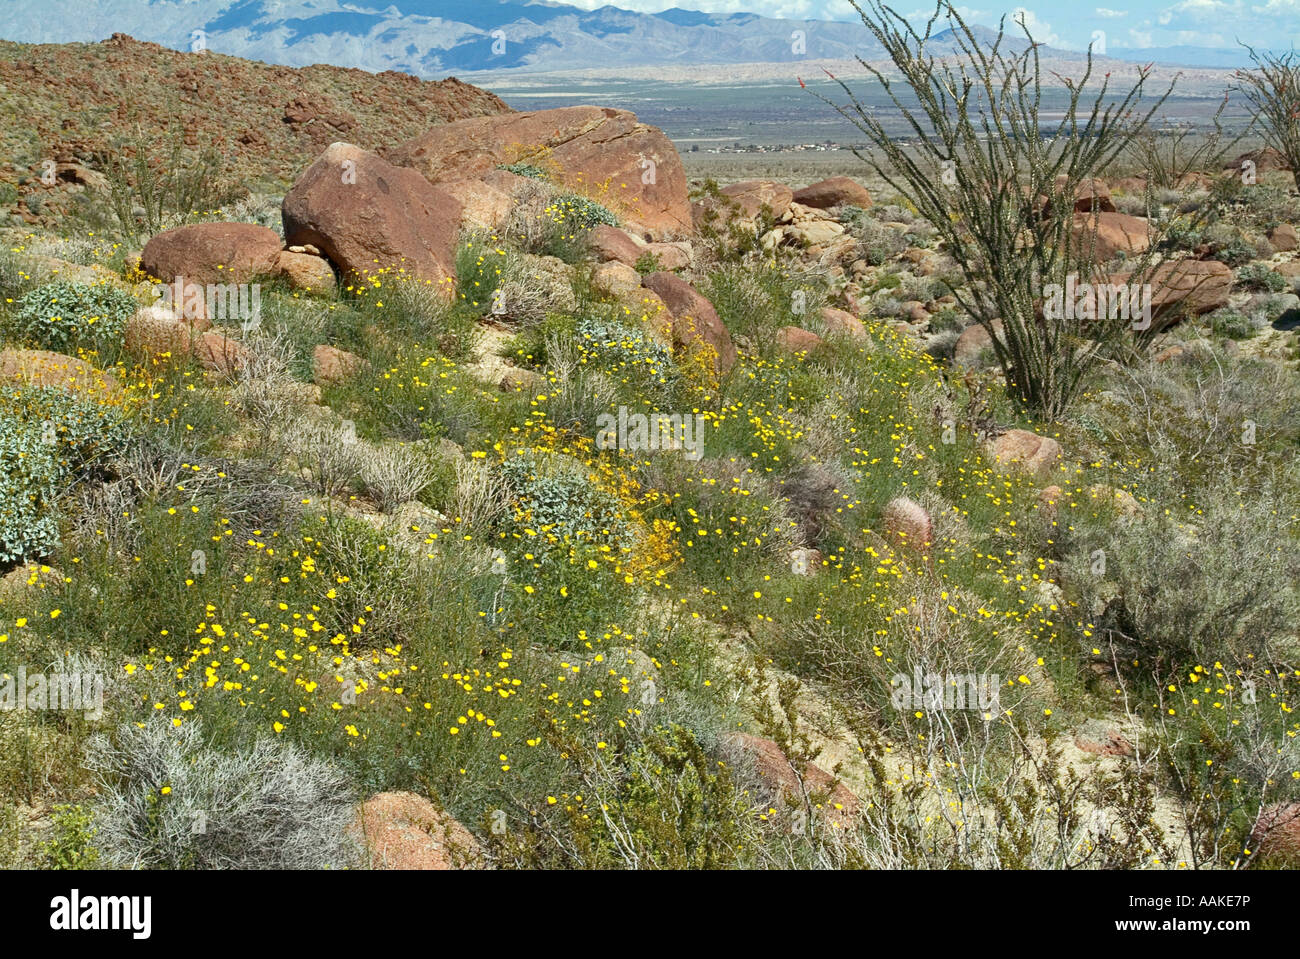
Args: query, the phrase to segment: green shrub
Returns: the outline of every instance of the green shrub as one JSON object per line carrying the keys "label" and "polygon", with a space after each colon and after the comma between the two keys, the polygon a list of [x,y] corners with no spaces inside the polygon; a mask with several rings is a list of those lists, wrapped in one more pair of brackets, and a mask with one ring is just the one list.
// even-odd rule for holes
{"label": "green shrub", "polygon": [[634,266],[638,273],[645,275],[660,271],[661,267],[658,255],[650,252],[644,252],[637,260]]}
{"label": "green shrub", "polygon": [[545,170],[535,165],[524,162],[499,165],[497,168],[514,174],[520,176],[541,180],[547,180],[549,177]]}
{"label": "green shrub", "polygon": [[892,290],[899,289],[902,285],[902,280],[896,273],[883,273],[878,275],[869,292],[873,294],[882,290]]}
{"label": "green shrub", "polygon": [[494,294],[501,284],[507,263],[507,254],[504,248],[497,245],[494,237],[483,235],[473,235],[456,249],[456,264],[458,305],[472,315],[481,316],[492,311]]}
{"label": "green shrub", "polygon": [[[514,868],[655,869],[709,869],[742,868],[750,865],[760,838],[759,823],[748,807],[748,797],[737,785],[728,766],[706,753],[693,732],[674,723],[653,733],[616,764],[575,743],[570,747],[603,802],[606,816],[583,815],[577,807],[548,806],[523,828],[489,838],[499,859]],[[551,837],[573,833],[573,843],[557,844]]]}
{"label": "green shrub", "polygon": [[1236,310],[1227,307],[1211,312],[1207,318],[1215,335],[1229,339],[1238,340],[1246,339],[1254,335],[1256,331],[1255,326],[1251,319]]}
{"label": "green shrub", "polygon": [[0,563],[19,561],[25,557],[49,554],[59,544],[58,523],[54,505],[57,496],[56,481],[59,472],[50,445],[45,443],[41,432],[6,418],[0,418],[0,458],[6,465],[0,480]]}
{"label": "green shrub", "polygon": [[93,825],[93,815],[83,807],[77,805],[61,804],[54,807],[53,826],[53,837],[41,844],[45,868],[56,870],[88,869],[97,867],[100,856],[93,843],[96,831]]}
{"label": "green shrub", "polygon": [[930,322],[930,329],[932,333],[942,333],[951,332],[960,333],[963,328],[961,317],[956,311],[950,308],[944,308],[932,315]]}
{"label": "green shrub", "polygon": [[1214,249],[1214,257],[1232,268],[1240,267],[1251,262],[1258,255],[1255,247],[1238,236],[1227,243],[1222,245],[1216,245]]}
{"label": "green shrub", "polygon": [[57,500],[63,480],[86,466],[97,454],[120,443],[125,434],[116,411],[75,397],[56,387],[43,387],[0,397],[0,459],[6,466],[0,477],[0,564],[48,554],[59,544]]}
{"label": "green shrub", "polygon": [[597,355],[602,369],[621,380],[625,380],[656,399],[666,400],[680,380],[680,375],[671,350],[655,341],[644,331],[622,323],[593,317],[584,317],[576,323],[575,334],[584,342],[584,350]]}
{"label": "green shrub", "polygon": [[13,314],[13,326],[16,334],[24,340],[45,349],[67,353],[80,347],[100,350],[120,342],[126,322],[138,307],[131,294],[108,285],[95,286],[59,280],[30,291],[19,300]]}
{"label": "green shrub", "polygon": [[1162,248],[1173,251],[1180,250],[1192,250],[1205,241],[1205,230],[1203,224],[1184,219],[1175,219],[1167,228],[1161,239]]}
{"label": "green shrub", "polygon": [[617,498],[593,485],[578,462],[560,455],[532,452],[503,462],[501,471],[529,525],[549,539],[605,545],[619,550],[633,546],[632,532],[623,517]]}
{"label": "green shrub", "polygon": [[1256,263],[1251,263],[1237,271],[1236,281],[1239,287],[1248,291],[1277,293],[1286,290],[1288,286],[1286,279],[1279,273],[1265,265]]}
{"label": "green shrub", "polygon": [[565,194],[555,198],[554,209],[557,216],[561,218],[566,226],[576,230],[586,231],[603,224],[616,227],[620,224],[617,216],[607,208],[593,200],[576,194]]}

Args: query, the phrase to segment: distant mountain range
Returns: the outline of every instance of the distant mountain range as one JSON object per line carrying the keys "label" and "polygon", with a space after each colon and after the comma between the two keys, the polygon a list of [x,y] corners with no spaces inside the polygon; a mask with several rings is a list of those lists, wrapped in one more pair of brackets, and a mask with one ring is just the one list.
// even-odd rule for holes
{"label": "distant mountain range", "polygon": [[[773,19],[750,13],[710,14],[677,8],[657,13],[637,13],[608,5],[592,11],[540,0],[4,0],[0,37],[24,42],[57,43],[101,40],[118,32],[183,51],[200,48],[292,67],[323,63],[372,71],[397,70],[428,78],[482,71],[540,72],[661,65],[680,68],[694,65],[878,58],[884,53],[861,23]],[[1216,69],[1248,65],[1243,51],[1188,47],[1110,50],[1112,57]],[[948,38],[941,34],[932,41],[936,54],[952,49]],[[1081,58],[1081,53],[1052,49],[1049,55],[1064,60]]]}

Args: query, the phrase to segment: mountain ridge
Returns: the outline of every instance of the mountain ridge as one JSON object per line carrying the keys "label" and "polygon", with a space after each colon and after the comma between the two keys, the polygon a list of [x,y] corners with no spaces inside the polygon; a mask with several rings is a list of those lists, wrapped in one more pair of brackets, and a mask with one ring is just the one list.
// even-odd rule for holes
{"label": "mountain ridge", "polygon": [[[380,72],[394,69],[431,80],[459,72],[515,71],[544,72],[575,69],[587,63],[639,66],[661,63],[681,66],[880,56],[883,52],[863,24],[851,21],[790,20],[745,12],[714,14],[677,7],[655,13],[632,12],[610,4],[591,10],[545,0],[312,0],[100,0],[91,11],[75,0],[7,0],[4,38],[24,42],[95,42],[119,31],[175,49],[204,49],[296,68],[321,63]],[[1231,68],[1247,65],[1246,51],[1193,47],[1112,50],[1115,59],[1203,67]],[[1025,44],[1015,23],[1007,22],[1007,41],[1013,50]],[[1052,56],[1065,60],[1083,58],[1083,52],[1047,47]],[[996,31],[972,23],[972,28],[983,41],[996,36]],[[931,39],[936,46],[952,48],[945,30]]]}

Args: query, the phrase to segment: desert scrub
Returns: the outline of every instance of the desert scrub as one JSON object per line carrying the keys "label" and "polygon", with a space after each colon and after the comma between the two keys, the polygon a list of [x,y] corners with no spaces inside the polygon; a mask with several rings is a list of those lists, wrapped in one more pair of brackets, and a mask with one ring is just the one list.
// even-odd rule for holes
{"label": "desert scrub", "polygon": [[606,546],[619,551],[630,550],[632,543],[631,531],[623,520],[617,499],[595,486],[578,463],[566,457],[541,451],[533,451],[501,463],[502,477],[517,498],[517,521],[525,522],[541,534],[543,543],[577,541]]}
{"label": "desert scrub", "polygon": [[492,311],[494,304],[494,295],[501,284],[507,264],[507,249],[500,245],[497,237],[484,234],[474,234],[458,245],[456,252],[456,285],[458,304],[476,318]]}
{"label": "desert scrub", "polygon": [[606,207],[592,199],[576,194],[559,194],[541,211],[542,239],[533,251],[541,254],[554,256],[569,264],[575,264],[585,256],[587,249],[587,233],[598,225],[619,226],[618,217]]}
{"label": "desert scrub", "polygon": [[1215,258],[1233,268],[1244,266],[1259,256],[1258,248],[1239,237],[1235,237],[1220,245],[1212,244],[1212,252]]}
{"label": "desert scrub", "polygon": [[759,352],[769,353],[777,330],[788,325],[804,326],[811,322],[810,317],[816,317],[825,301],[826,287],[823,277],[799,273],[774,262],[726,264],[710,274],[701,291],[713,304],[724,323],[733,333],[749,337]]}
{"label": "desert scrub", "polygon": [[50,554],[59,544],[58,500],[66,481],[86,470],[100,453],[117,448],[126,436],[119,410],[73,396],[59,388],[43,387],[0,395],[0,459],[7,465],[0,479],[0,564]]}
{"label": "desert scrub", "polygon": [[[753,850],[761,840],[760,822],[748,798],[734,781],[730,768],[705,751],[694,732],[675,723],[654,732],[617,759],[574,740],[570,746],[589,786],[573,794],[562,792],[537,805],[526,822],[489,839],[497,857],[512,868],[655,869],[708,869],[741,868],[752,863]],[[587,815],[590,805],[584,794],[592,793],[603,815]],[[553,836],[572,834],[571,842],[555,843]]]}
{"label": "desert scrub", "polygon": [[516,175],[539,180],[549,180],[549,174],[540,167],[530,163],[524,162],[515,162],[517,163],[503,164],[496,168],[512,173]]}
{"label": "desert scrub", "polygon": [[97,776],[98,793],[93,808],[103,859],[117,867],[176,869],[323,869],[348,867],[356,862],[355,848],[345,832],[356,811],[351,786],[339,771],[286,743],[263,737],[239,752],[220,752],[205,743],[199,721],[177,727],[156,719],[143,725],[122,724],[112,737],[99,736],[88,745],[86,764]]}
{"label": "desert scrub", "polygon": [[1287,289],[1288,285],[1287,280],[1278,272],[1263,264],[1251,263],[1237,270],[1236,279],[1237,284],[1240,289],[1256,292],[1280,293]]}
{"label": "desert scrub", "polygon": [[557,198],[554,209],[566,224],[580,230],[589,230],[598,225],[619,226],[618,217],[609,209],[596,201],[578,194],[564,194]]}
{"label": "desert scrub", "polygon": [[68,804],[59,804],[54,807],[53,826],[53,837],[42,844],[41,850],[44,868],[58,870],[93,869],[99,864],[99,851],[94,844],[95,832],[93,816],[85,807]]}
{"label": "desert scrub", "polygon": [[[1084,98],[1086,80],[1069,84],[1068,105],[1050,136],[1025,136],[1018,131],[1043,129],[1040,111],[1043,72],[1025,23],[1019,24],[1027,42],[1011,47],[1002,29],[991,43],[973,34],[951,2],[940,0],[930,22],[946,21],[961,52],[942,61],[924,55],[926,38],[886,4],[874,0],[858,9],[864,25],[883,47],[908,88],[905,101],[877,68],[866,65],[918,136],[905,149],[874,113],[864,108],[845,81],[835,80],[849,101],[842,104],[813,92],[858,128],[874,147],[866,160],[935,230],[966,280],[953,290],[959,305],[989,331],[997,360],[1011,392],[1032,415],[1049,420],[1060,416],[1078,397],[1101,351],[1073,348],[1079,331],[1072,324],[1040,320],[1034,292],[1071,275],[1089,275],[1097,264],[1097,244],[1075,226],[1074,204],[1086,178],[1098,175],[1128,146],[1174,89],[1145,100],[1149,71],[1143,68],[1133,84],[1112,92],[1109,76]],[[1128,336],[1127,328],[1117,323],[1096,324],[1090,336],[1100,347]],[[992,99],[968,96],[972,89],[1019,89],[1027,95]],[[1055,197],[1046,211],[1026,197]],[[998,136],[983,135],[996,126]]]}
{"label": "desert scrub", "polygon": [[39,287],[18,299],[10,319],[10,325],[18,338],[44,349],[66,353],[81,349],[107,350],[120,345],[126,322],[136,310],[138,304],[129,293],[108,285],[95,286],[60,280]]}
{"label": "desert scrub", "polygon": [[[1095,635],[1083,643],[1086,653],[1098,644],[1127,669],[1138,669],[1159,679],[1198,663],[1222,662],[1230,668],[1294,661],[1300,650],[1292,625],[1300,618],[1300,597],[1294,585],[1300,580],[1300,556],[1293,531],[1283,517],[1295,513],[1295,497],[1260,475],[1250,497],[1241,496],[1235,485],[1201,492],[1194,511],[1181,513],[1152,512],[1096,532],[1065,564],[1066,580],[1079,586],[1081,607],[1096,625]],[[1231,558],[1234,576],[1225,578],[1215,554]],[[1104,551],[1099,566],[1095,550]]]}
{"label": "desert scrub", "polygon": [[1251,318],[1234,309],[1225,307],[1214,311],[1205,318],[1214,334],[1227,339],[1240,340],[1246,339],[1256,334],[1258,330]]}
{"label": "desert scrub", "polygon": [[608,375],[629,385],[635,392],[645,396],[666,400],[672,397],[681,377],[671,351],[650,338],[644,331],[618,321],[595,316],[580,318],[573,329],[584,363],[591,363]]}

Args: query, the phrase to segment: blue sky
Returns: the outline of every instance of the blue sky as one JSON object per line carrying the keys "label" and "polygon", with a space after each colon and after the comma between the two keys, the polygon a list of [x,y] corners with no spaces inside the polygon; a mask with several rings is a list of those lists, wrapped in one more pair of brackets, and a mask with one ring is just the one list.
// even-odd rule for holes
{"label": "blue sky", "polygon": [[[1300,45],[1300,0],[1128,0],[1107,0],[1108,6],[1071,1],[1068,6],[1059,2],[1028,3],[1023,6],[1004,6],[979,1],[957,8],[968,20],[994,27],[1000,15],[1022,11],[1035,39],[1066,49],[1084,50],[1096,31],[1103,31],[1108,47],[1119,49],[1183,45],[1209,47],[1234,47],[1238,41],[1274,50]],[[576,6],[593,9],[611,2],[618,7],[645,12],[657,12],[675,6],[718,13],[747,12],[794,19],[856,20],[856,14],[845,0],[630,0],[564,0]],[[923,22],[933,10],[933,0],[891,0],[889,5],[903,14],[914,14]]]}

